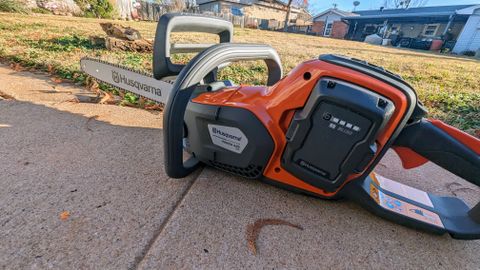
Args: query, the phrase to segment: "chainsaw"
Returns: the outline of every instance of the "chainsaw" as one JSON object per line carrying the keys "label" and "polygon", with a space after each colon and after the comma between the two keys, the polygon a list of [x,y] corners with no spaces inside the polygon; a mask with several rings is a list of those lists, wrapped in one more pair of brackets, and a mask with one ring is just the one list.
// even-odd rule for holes
{"label": "chainsaw", "polygon": [[[364,61],[339,55],[324,55],[300,64],[284,77],[280,57],[272,47],[260,44],[232,44],[233,28],[231,23],[217,18],[185,14],[166,14],[161,17],[157,26],[153,55],[153,76],[94,59],[85,58],[80,61],[83,71],[103,82],[165,105],[163,129],[166,174],[173,178],[184,178],[204,164],[250,179],[259,179],[281,187],[326,199],[346,198],[354,201],[375,214],[400,224],[438,234],[448,233],[455,239],[480,239],[480,203],[471,208],[459,198],[437,196],[378,175],[373,171],[388,149],[393,148],[399,156],[405,169],[415,168],[429,161],[480,187],[480,140],[440,121],[426,118],[427,112],[419,100],[413,88],[398,75]],[[263,60],[268,68],[267,86],[239,86],[228,80],[217,80],[218,70],[233,62]],[[219,44],[170,44],[170,33],[184,31],[218,34]],[[199,52],[187,65],[174,64],[171,59],[171,53]]]}

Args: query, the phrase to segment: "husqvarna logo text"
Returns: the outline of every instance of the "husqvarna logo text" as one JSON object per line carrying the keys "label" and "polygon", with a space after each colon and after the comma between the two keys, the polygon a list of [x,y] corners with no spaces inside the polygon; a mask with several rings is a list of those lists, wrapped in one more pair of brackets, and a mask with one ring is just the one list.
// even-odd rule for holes
{"label": "husqvarna logo text", "polygon": [[119,75],[118,72],[114,71],[112,71],[112,78],[115,83],[119,83],[120,81]]}
{"label": "husqvarna logo text", "polygon": [[218,134],[223,136],[227,138],[234,139],[234,140],[241,141],[242,137],[240,137],[230,134],[227,133],[217,129],[218,128],[213,127],[212,130],[212,131],[214,134]]}
{"label": "husqvarna logo text", "polygon": [[248,140],[244,133],[238,128],[234,127],[224,126],[220,125],[208,124],[209,134],[213,144],[233,152],[237,153],[241,153],[248,144]]}
{"label": "husqvarna logo text", "polygon": [[161,89],[157,88],[151,86],[137,81],[133,79],[128,78],[124,75],[116,71],[112,71],[112,78],[114,82],[120,84],[124,84],[135,88],[141,91],[143,91],[151,93],[158,96],[162,96],[162,94]]}

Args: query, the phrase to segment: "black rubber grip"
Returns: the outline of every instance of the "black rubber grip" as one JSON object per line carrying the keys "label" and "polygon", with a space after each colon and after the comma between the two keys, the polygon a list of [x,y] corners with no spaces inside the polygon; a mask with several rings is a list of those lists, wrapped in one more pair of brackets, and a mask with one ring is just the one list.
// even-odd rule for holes
{"label": "black rubber grip", "polygon": [[[158,79],[168,76],[178,75],[185,65],[175,64],[171,61],[171,41],[170,37],[172,32],[194,32],[209,33],[219,35],[219,43],[225,43],[232,42],[233,34],[233,25],[231,22],[218,18],[196,14],[174,13],[168,13],[161,16],[157,25],[153,50],[153,73],[155,78]],[[189,44],[193,46],[194,44]]]}
{"label": "black rubber grip", "polygon": [[184,133],[183,128],[184,114],[188,103],[195,86],[193,86],[182,91],[178,91],[173,95],[169,95],[169,100],[165,108],[164,119],[164,139],[165,169],[168,176],[174,178],[182,178],[187,176],[198,168],[201,164],[196,158],[192,157],[184,162],[183,153],[183,139]]}
{"label": "black rubber grip", "polygon": [[427,120],[424,119],[419,122],[406,127],[400,134],[394,143],[395,146],[400,146],[409,148],[415,152],[443,168],[480,187],[480,155],[473,150],[456,139],[440,128],[436,126]]}

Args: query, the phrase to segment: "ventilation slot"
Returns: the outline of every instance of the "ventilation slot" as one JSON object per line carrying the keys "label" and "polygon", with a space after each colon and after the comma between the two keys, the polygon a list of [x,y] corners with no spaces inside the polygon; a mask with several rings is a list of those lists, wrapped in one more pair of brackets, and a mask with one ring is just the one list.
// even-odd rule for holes
{"label": "ventilation slot", "polygon": [[222,163],[215,161],[210,160],[209,163],[210,161],[211,167],[212,166],[225,171],[241,176],[247,178],[255,179],[260,177],[262,172],[262,168],[261,166],[251,165],[245,168],[234,166],[227,164]]}

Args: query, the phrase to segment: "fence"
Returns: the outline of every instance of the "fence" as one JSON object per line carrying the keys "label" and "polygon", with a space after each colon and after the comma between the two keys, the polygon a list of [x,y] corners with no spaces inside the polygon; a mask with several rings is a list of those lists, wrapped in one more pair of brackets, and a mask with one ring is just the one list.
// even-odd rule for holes
{"label": "fence", "polygon": [[142,20],[147,21],[158,21],[161,16],[166,13],[171,12],[173,11],[171,6],[155,3],[149,2],[141,1],[139,2],[140,6],[137,10],[138,17]]}
{"label": "fence", "polygon": [[[231,13],[217,13],[206,11],[200,11],[197,6],[196,8],[188,8],[184,10],[184,12],[193,13],[197,13],[221,18],[231,22],[235,26],[250,28],[257,28],[267,30],[278,30],[283,29],[284,21],[260,19],[247,16],[238,16]],[[155,3],[148,2],[144,1],[140,1],[140,6],[137,10],[138,17],[142,20],[149,21],[158,21],[161,16],[162,15],[169,12],[176,12],[172,6]]]}

